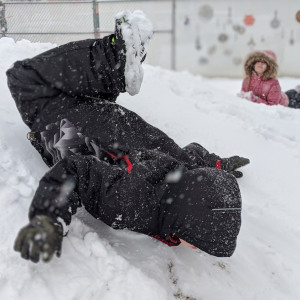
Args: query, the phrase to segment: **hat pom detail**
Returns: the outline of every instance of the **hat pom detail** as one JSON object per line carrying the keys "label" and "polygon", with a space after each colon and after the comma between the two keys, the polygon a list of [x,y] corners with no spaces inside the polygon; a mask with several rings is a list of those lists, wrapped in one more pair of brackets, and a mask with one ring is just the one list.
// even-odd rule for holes
{"label": "hat pom detail", "polygon": [[272,59],[276,62],[277,62],[277,57],[275,53],[273,51],[269,50],[263,50],[262,52]]}

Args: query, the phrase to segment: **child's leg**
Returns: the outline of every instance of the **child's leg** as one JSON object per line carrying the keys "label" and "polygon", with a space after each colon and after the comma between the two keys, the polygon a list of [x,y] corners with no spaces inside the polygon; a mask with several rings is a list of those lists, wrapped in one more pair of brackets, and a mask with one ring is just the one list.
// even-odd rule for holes
{"label": "child's leg", "polygon": [[[16,103],[18,109],[25,123],[31,128],[44,111],[46,115],[55,116],[56,110],[66,111],[76,105],[77,103],[90,101],[90,99],[98,100],[103,99],[110,101],[115,101],[119,93],[125,92],[125,79],[124,75],[125,65],[125,56],[118,54],[122,52],[117,43],[112,45],[111,41],[112,35],[102,39],[88,40],[74,42],[52,49],[33,58],[15,62],[14,66],[7,71],[8,83],[11,93]],[[58,121],[52,119],[52,122]]]}
{"label": "child's leg", "polygon": [[292,108],[299,109],[300,109],[300,93],[299,93],[294,89],[290,90],[286,91],[288,92],[284,92],[288,95],[289,99],[289,104],[288,106]]}
{"label": "child's leg", "polygon": [[294,89],[292,89],[285,92],[286,96],[287,95],[290,100],[294,98],[295,98],[295,96],[297,93],[298,92]]}

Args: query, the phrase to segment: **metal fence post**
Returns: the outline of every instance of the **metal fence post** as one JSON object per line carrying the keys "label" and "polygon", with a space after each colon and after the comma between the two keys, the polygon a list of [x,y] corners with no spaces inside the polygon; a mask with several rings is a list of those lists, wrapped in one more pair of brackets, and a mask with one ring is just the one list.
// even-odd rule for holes
{"label": "metal fence post", "polygon": [[1,0],[0,2],[0,24],[1,34],[0,38],[6,36],[7,28],[7,23],[5,17],[5,5]]}
{"label": "metal fence post", "polygon": [[100,30],[99,17],[99,13],[98,2],[97,0],[93,0],[93,15],[94,31],[94,37],[96,38],[100,38]]}
{"label": "metal fence post", "polygon": [[172,0],[172,30],[171,47],[171,68],[172,70],[176,70],[176,0]]}

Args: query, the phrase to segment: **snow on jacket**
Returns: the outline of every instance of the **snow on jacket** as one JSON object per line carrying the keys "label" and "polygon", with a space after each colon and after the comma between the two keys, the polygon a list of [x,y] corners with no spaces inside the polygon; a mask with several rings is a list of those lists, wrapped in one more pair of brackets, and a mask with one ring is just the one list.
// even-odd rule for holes
{"label": "snow on jacket", "polygon": [[[249,54],[246,59],[244,65],[244,69],[246,77],[243,81],[241,91],[244,93],[253,92],[249,95],[241,94],[247,99],[257,103],[263,103],[269,105],[279,105],[288,106],[289,100],[286,94],[282,92],[278,81],[276,77],[278,70],[278,66],[275,60],[275,54],[270,51],[256,51]],[[262,76],[257,75],[254,71],[254,66],[257,61],[265,61],[267,65],[267,69]],[[271,52],[274,55],[267,55]],[[250,99],[247,98],[250,96]]]}
{"label": "snow on jacket", "polygon": [[126,60],[124,43],[111,35],[102,39],[73,42],[48,51],[33,58],[17,62],[7,72],[9,88],[24,121],[34,133],[35,138],[30,141],[40,153],[50,169],[41,180],[30,207],[29,218],[42,214],[55,218],[60,218],[69,224],[78,207],[83,206],[90,214],[116,229],[125,228],[171,241],[171,236],[175,235],[212,255],[221,256],[230,256],[234,252],[241,221],[241,196],[235,177],[215,167],[218,156],[210,153],[198,144],[193,143],[184,148],[180,147],[164,133],[147,123],[135,113],[115,103],[116,97],[126,90],[124,74]]}

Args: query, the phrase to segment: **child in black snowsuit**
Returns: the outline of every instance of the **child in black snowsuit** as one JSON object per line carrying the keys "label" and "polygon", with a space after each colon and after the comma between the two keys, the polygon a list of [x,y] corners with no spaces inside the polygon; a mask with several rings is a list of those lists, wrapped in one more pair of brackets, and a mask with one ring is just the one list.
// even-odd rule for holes
{"label": "child in black snowsuit", "polygon": [[143,73],[140,63],[145,59],[147,42],[152,36],[152,25],[140,11],[119,13],[116,18],[116,33],[101,39],[73,42],[48,51],[33,58],[17,62],[7,72],[9,88],[24,121],[32,131],[27,136],[50,168],[41,180],[32,202],[29,214],[30,223],[20,231],[15,243],[15,250],[20,252],[23,258],[38,262],[41,254],[45,261],[49,261],[54,253],[59,254],[63,237],[62,222],[69,224],[78,207],[83,206],[91,215],[116,229],[128,229],[153,236],[171,245],[179,245],[181,239],[212,255],[221,256],[231,256],[236,246],[236,239],[240,229],[241,211],[240,191],[234,176],[243,176],[235,169],[249,163],[248,159],[235,156],[224,160],[194,142],[182,149],[163,132],[147,123],[136,114],[115,103],[119,93],[128,92],[133,95],[139,92]]}

